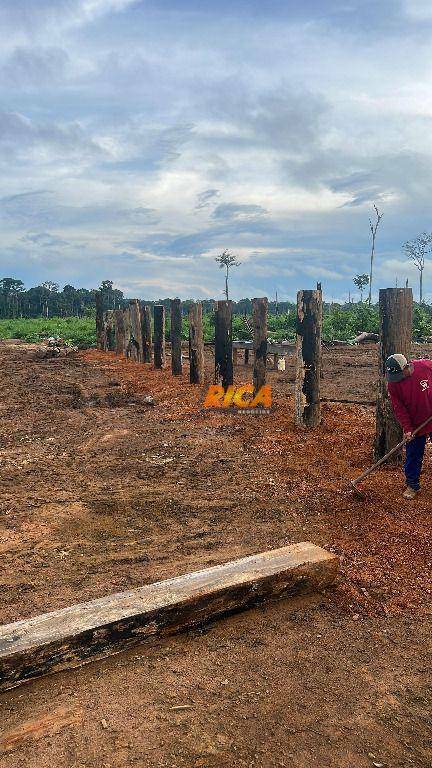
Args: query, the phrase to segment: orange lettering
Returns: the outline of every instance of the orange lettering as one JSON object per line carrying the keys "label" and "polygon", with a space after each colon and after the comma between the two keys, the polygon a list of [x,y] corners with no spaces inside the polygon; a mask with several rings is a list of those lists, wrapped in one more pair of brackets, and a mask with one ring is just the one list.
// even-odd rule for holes
{"label": "orange lettering", "polygon": [[204,408],[219,407],[223,407],[224,403],[223,401],[225,394],[224,388],[220,385],[210,385],[204,402]]}
{"label": "orange lettering", "polygon": [[263,385],[260,389],[255,397],[250,404],[251,409],[260,405],[266,408],[270,408],[272,404],[271,388],[270,385]]}
{"label": "orange lettering", "polygon": [[232,401],[234,405],[240,408],[250,407],[251,403],[251,399],[244,399],[244,395],[253,393],[253,384],[245,384],[238,388],[235,393]]}

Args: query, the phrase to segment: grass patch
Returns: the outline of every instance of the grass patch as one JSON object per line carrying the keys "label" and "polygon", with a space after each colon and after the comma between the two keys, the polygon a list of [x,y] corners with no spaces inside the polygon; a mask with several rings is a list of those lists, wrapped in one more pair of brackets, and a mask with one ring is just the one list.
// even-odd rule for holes
{"label": "grass patch", "polygon": [[81,318],[71,317],[62,318],[58,317],[47,318],[0,319],[0,338],[4,339],[11,338],[21,339],[30,343],[36,343],[48,337],[60,337],[71,344],[83,348],[95,346],[96,340],[95,317],[85,317]]}

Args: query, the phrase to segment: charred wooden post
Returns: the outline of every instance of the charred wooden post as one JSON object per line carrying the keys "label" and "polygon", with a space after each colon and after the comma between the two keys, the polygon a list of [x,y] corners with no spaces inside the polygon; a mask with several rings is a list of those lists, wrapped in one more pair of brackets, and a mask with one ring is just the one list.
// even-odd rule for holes
{"label": "charred wooden post", "polygon": [[249,350],[247,349],[245,349],[244,354],[244,364],[247,365],[249,364]]}
{"label": "charred wooden post", "polygon": [[106,310],[104,317],[104,346],[105,350],[110,351],[115,350],[115,338],[114,315],[114,310]]}
{"label": "charred wooden post", "polygon": [[[374,446],[375,460],[379,459],[395,446],[402,438],[402,429],[394,416],[387,388],[385,373],[385,362],[388,356],[397,353],[401,353],[409,359],[411,352],[413,312],[413,297],[411,288],[388,288],[379,291],[380,336],[379,351],[379,375],[376,417],[376,430]],[[399,461],[401,454],[395,456],[394,461]]]}
{"label": "charred wooden post", "polygon": [[247,557],[120,593],[113,594],[0,627],[0,692],[6,691],[44,675],[79,666],[92,660],[103,658],[144,642],[148,643],[157,638],[171,636],[175,633],[269,601],[276,601],[318,590],[322,590],[334,581],[338,573],[339,557],[309,542],[302,542]]}
{"label": "charred wooden post", "polygon": [[151,363],[153,358],[152,343],[151,311],[151,306],[141,304],[141,329],[143,349],[143,362],[147,363]]}
{"label": "charred wooden post", "polygon": [[131,330],[131,357],[138,362],[143,362],[143,346],[142,339],[141,316],[140,303],[138,299],[133,299],[129,301],[130,324]]}
{"label": "charred wooden post", "polygon": [[103,296],[101,291],[95,291],[96,317],[96,331],[97,349],[103,350],[105,345],[104,342],[104,325],[103,302]]}
{"label": "charred wooden post", "polygon": [[296,379],[295,386],[295,423],[300,426],[316,427],[320,422],[320,388],[322,349],[321,343],[322,331],[322,294],[320,290],[307,290],[298,292],[297,297]]}
{"label": "charred wooden post", "polygon": [[273,367],[276,371],[278,369],[278,365],[279,355],[278,353],[274,354],[273,355]]}
{"label": "charred wooden post", "polygon": [[155,369],[164,369],[166,364],[165,339],[165,309],[164,305],[155,305],[153,309],[154,323],[154,365]]}
{"label": "charred wooden post", "polygon": [[173,375],[181,375],[182,371],[181,339],[182,327],[182,323],[181,304],[180,299],[177,298],[170,301],[170,330],[171,352],[171,369]]}
{"label": "charred wooden post", "polygon": [[124,313],[122,309],[114,310],[115,341],[115,350],[117,355],[124,355],[126,343],[125,342],[125,332]]}
{"label": "charred wooden post", "polygon": [[267,345],[267,314],[268,302],[267,298],[252,298],[253,320],[253,339],[254,361],[253,377],[254,391],[254,397],[266,381],[266,367]]}
{"label": "charred wooden post", "polygon": [[196,303],[189,306],[189,347],[190,369],[190,383],[199,384],[204,384],[204,347],[203,336],[202,313],[202,303]]}
{"label": "charred wooden post", "polygon": [[216,303],[215,316],[215,383],[221,383],[225,389],[233,383],[233,359],[232,336],[232,303],[229,299],[228,301],[219,301]]}

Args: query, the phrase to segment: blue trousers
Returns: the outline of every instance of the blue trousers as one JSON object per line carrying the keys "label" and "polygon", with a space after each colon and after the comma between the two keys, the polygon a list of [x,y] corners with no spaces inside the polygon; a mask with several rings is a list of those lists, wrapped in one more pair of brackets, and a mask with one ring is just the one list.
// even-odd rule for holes
{"label": "blue trousers", "polygon": [[[420,475],[422,467],[422,463],[427,439],[427,435],[422,435],[414,438],[406,444],[406,457],[404,467],[407,485],[408,485],[418,491],[420,487]],[[429,437],[432,442],[432,432]]]}

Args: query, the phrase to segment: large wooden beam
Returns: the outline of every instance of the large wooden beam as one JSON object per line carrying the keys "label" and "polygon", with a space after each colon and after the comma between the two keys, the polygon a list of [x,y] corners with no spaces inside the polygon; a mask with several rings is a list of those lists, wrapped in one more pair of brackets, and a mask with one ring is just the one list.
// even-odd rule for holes
{"label": "large wooden beam", "polygon": [[295,423],[299,426],[316,427],[320,422],[321,413],[320,402],[320,387],[322,356],[322,295],[321,290],[304,290],[297,293],[297,339],[296,343],[297,353],[295,390]]}
{"label": "large wooden beam", "polygon": [[[375,459],[378,460],[402,440],[402,429],[394,415],[388,393],[385,372],[385,362],[388,356],[397,353],[401,353],[409,359],[411,353],[413,314],[413,297],[411,288],[389,288],[379,290],[380,339],[379,350],[379,375],[376,417],[376,432],[374,446]],[[392,460],[396,462],[400,460],[400,454],[394,456]]]}
{"label": "large wooden beam", "polygon": [[0,627],[0,691],[7,690],[29,680],[60,670],[78,666],[93,659],[102,658],[154,637],[171,634],[232,612],[242,610],[267,600],[276,600],[296,594],[324,588],[334,581],[338,568],[338,557],[309,542],[305,542],[266,552],[129,591],[112,595]]}

